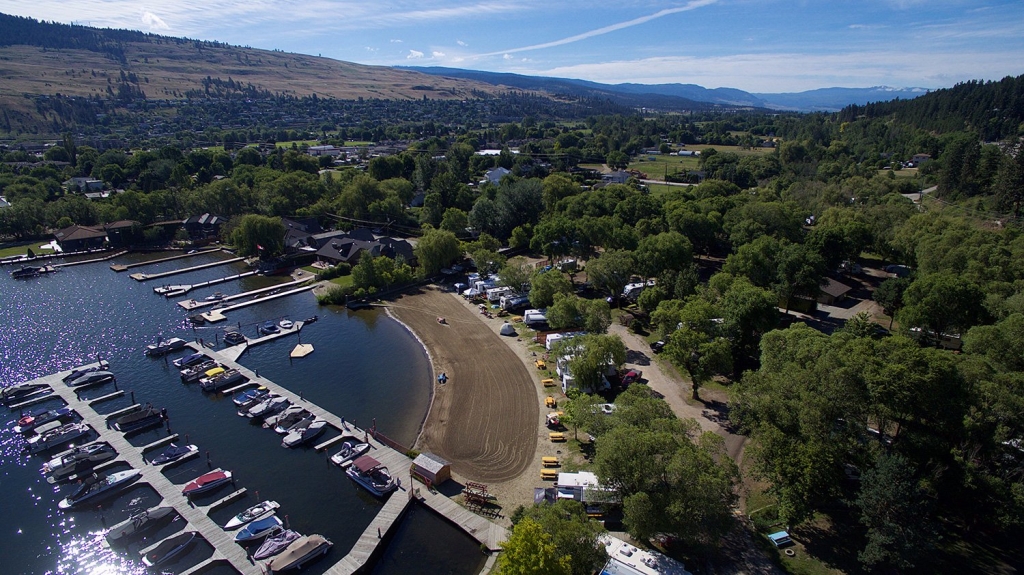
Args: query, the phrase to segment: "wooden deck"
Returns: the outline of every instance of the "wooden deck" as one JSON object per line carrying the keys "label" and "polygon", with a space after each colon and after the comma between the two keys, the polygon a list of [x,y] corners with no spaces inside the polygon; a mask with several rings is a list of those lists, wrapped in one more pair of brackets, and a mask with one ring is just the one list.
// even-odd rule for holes
{"label": "wooden deck", "polygon": [[[377,441],[364,429],[359,428],[297,394],[262,377],[234,361],[228,354],[206,348],[197,342],[190,342],[188,347],[202,352],[227,367],[237,369],[250,379],[250,383],[238,388],[261,385],[303,407],[343,434],[361,436],[370,443],[372,456],[388,468],[400,483],[399,489],[392,494],[349,552],[325,572],[331,575],[352,574],[366,570],[392,530],[398,523],[411,501],[415,498],[453,523],[490,550],[500,550],[499,543],[507,538],[507,531],[502,527],[456,504],[452,500],[413,481],[410,474],[412,461],[408,456]],[[215,550],[210,558],[190,569],[186,573],[199,573],[213,564],[228,564],[242,575],[263,575],[263,564],[251,562],[244,549],[233,541],[232,535],[225,531],[208,516],[209,511],[243,494],[244,487],[207,506],[195,507],[181,492],[181,485],[172,484],[158,467],[149,465],[143,454],[174,440],[176,436],[170,436],[141,447],[132,446],[122,434],[107,428],[110,415],[101,415],[92,408],[90,402],[78,400],[74,389],[65,385],[61,378],[71,372],[65,371],[36,380],[47,384],[99,434],[99,440],[109,443],[119,454],[115,461],[125,462],[142,473],[141,482],[149,483],[164,499],[156,505],[171,505],[188,523],[187,529],[198,531]],[[326,449],[334,441],[326,441],[316,447]],[[268,340],[283,335],[275,334],[263,339]],[[296,330],[301,327],[301,322],[296,322]]]}
{"label": "wooden deck", "polygon": [[154,274],[134,273],[128,276],[137,281],[142,282],[154,279],[158,279],[171,276],[220,266],[244,260],[241,256],[227,259],[169,271]]}
{"label": "wooden deck", "polygon": [[[186,310],[192,310],[205,307],[213,306],[219,303],[223,303],[248,298],[254,298],[259,295],[308,282],[310,278],[301,279],[268,287],[256,289],[241,293],[228,296],[216,301],[194,300],[181,300],[176,304]],[[185,290],[185,288],[193,289],[198,286],[179,285],[181,286],[170,286]],[[239,275],[250,275],[256,272],[249,272]],[[237,276],[231,276],[231,279]],[[222,281],[223,279],[214,281]]]}
{"label": "wooden deck", "polygon": [[132,268],[153,264],[181,259],[195,256],[223,251],[219,248],[203,250],[190,253],[180,254],[163,258],[127,264],[114,264],[110,266],[112,270],[118,272],[125,271]]}

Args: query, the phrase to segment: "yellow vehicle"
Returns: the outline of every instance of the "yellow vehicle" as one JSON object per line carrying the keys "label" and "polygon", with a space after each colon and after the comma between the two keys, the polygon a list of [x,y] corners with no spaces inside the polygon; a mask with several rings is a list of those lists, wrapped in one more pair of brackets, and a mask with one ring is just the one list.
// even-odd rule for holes
{"label": "yellow vehicle", "polygon": [[547,396],[545,400],[545,406],[551,408],[553,408],[557,406],[556,399],[552,396]]}
{"label": "yellow vehicle", "polygon": [[538,369],[542,370],[546,369],[546,364],[545,360],[541,359],[537,359],[536,361],[535,359],[535,365]]}
{"label": "yellow vehicle", "polygon": [[544,379],[540,382],[542,383],[544,387],[553,387],[556,385],[555,380],[551,378],[546,378],[548,379]]}

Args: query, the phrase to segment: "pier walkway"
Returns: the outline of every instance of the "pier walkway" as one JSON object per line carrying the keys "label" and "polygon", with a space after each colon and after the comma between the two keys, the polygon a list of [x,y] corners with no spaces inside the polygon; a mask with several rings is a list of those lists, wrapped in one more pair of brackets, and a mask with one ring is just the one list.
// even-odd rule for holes
{"label": "pier walkway", "polygon": [[[305,278],[297,280],[227,296],[219,300],[208,301],[204,300],[184,300],[177,302],[177,305],[188,311],[231,301],[252,297],[293,286],[297,286],[309,281],[309,278]],[[198,284],[191,286],[184,285],[178,286],[167,286],[170,288],[188,288],[193,289],[214,284],[210,282],[203,284]],[[256,272],[247,272],[247,273],[218,280],[212,280],[212,282],[227,281],[236,277],[242,277],[250,275]]]}
{"label": "pier walkway", "polygon": [[[279,338],[299,333],[305,322],[301,321],[293,322],[293,327],[288,329],[280,329],[280,332],[264,335],[257,338],[248,338],[245,343],[240,344],[226,348],[217,352],[221,355],[232,361],[237,361],[244,353],[248,348]],[[202,350],[205,352],[214,350]]]}
{"label": "pier walkway", "polygon": [[122,250],[103,257],[76,261],[53,264],[54,268],[68,267],[86,264],[95,263],[106,261],[129,253],[129,250]]}
{"label": "pier walkway", "polygon": [[[489,550],[497,551],[508,535],[506,529],[458,505],[448,498],[414,481],[411,476],[412,458],[378,441],[370,430],[359,428],[297,394],[265,378],[237,363],[223,352],[209,349],[196,342],[190,342],[188,346],[207,355],[227,367],[237,369],[249,378],[249,382],[231,389],[235,391],[252,386],[263,386],[308,410],[341,434],[362,437],[371,445],[371,455],[390,470],[400,482],[400,488],[391,495],[348,553],[325,571],[330,575],[350,575],[366,569],[411,502],[416,499],[451,521]],[[161,468],[147,464],[144,453],[174,439],[167,437],[142,447],[132,446],[122,434],[106,427],[111,416],[97,413],[88,401],[79,400],[74,389],[63,383],[62,378],[71,371],[63,371],[34,381],[46,383],[100,435],[98,441],[109,443],[118,453],[117,461],[125,462],[141,472],[140,482],[148,483],[163,499],[158,505],[172,506],[189,524],[184,528],[197,531],[214,549],[213,556],[185,572],[190,574],[201,572],[214,563],[227,563],[243,575],[264,575],[264,564],[251,561],[244,549],[233,541],[232,535],[225,531],[208,516],[209,511],[238,496],[243,488],[207,506],[195,507],[181,492],[181,486],[172,483],[162,472]],[[316,446],[318,450],[326,449],[337,441],[328,440]]]}
{"label": "pier walkway", "polygon": [[[210,323],[224,322],[227,318],[224,314],[230,311],[258,304],[280,298],[290,296],[295,294],[309,291],[309,286],[303,286],[297,288],[249,300],[222,308],[212,310],[201,314],[204,320]],[[299,282],[304,283],[309,280],[296,280]]]}
{"label": "pier walkway", "polygon": [[126,264],[113,264],[109,267],[116,272],[121,272],[133,268],[170,261],[206,254],[214,253],[220,251],[224,251],[220,248],[203,250],[192,253],[187,253],[151,260]]}
{"label": "pier walkway", "polygon": [[[162,286],[154,288],[154,292],[169,298],[185,294],[194,289],[198,289],[215,285],[255,275],[256,271],[249,271],[203,282],[195,284],[183,284]],[[206,303],[213,305],[222,300],[212,300],[208,302],[204,300],[200,303]]]}
{"label": "pier walkway", "polygon": [[128,276],[137,281],[142,282],[190,272],[219,266],[245,260],[241,257],[237,257],[204,264],[155,274],[135,273]]}

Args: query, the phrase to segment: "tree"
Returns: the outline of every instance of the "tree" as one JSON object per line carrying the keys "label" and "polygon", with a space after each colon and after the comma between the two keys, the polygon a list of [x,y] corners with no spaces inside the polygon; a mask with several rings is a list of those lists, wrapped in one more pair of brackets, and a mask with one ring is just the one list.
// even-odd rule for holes
{"label": "tree", "polygon": [[612,297],[618,299],[631,278],[634,268],[634,258],[631,252],[623,250],[610,250],[603,253],[598,257],[589,261],[586,266],[587,276],[596,288],[604,290]]}
{"label": "tree", "polygon": [[647,236],[642,238],[633,254],[637,271],[645,280],[659,275],[668,270],[680,270],[688,268],[692,262],[693,249],[688,239],[680,233],[673,231]]}
{"label": "tree", "polygon": [[460,257],[463,253],[458,239],[450,231],[428,228],[418,242],[414,250],[423,277],[431,277]]}
{"label": "tree", "polygon": [[930,500],[919,486],[915,476],[914,466],[902,456],[883,454],[878,460],[876,466],[863,474],[856,504],[861,510],[861,521],[868,529],[866,546],[859,554],[860,561],[871,568],[881,565],[890,565],[901,570],[910,569],[936,545],[937,533],[931,518]]}
{"label": "tree", "polygon": [[625,345],[617,335],[599,334],[589,334],[558,342],[556,353],[560,356],[571,356],[566,363],[577,388],[584,391],[601,389],[606,372],[612,369],[617,369],[625,362],[626,354]]}
{"label": "tree", "polygon": [[731,337],[735,345],[734,354],[739,353],[751,356],[755,354],[761,335],[773,329],[778,323],[777,297],[772,293],[754,286],[743,279],[736,279],[723,295],[719,304],[724,322],[722,326],[726,334]]}
{"label": "tree", "polygon": [[591,434],[595,434],[597,423],[604,416],[597,407],[605,401],[600,396],[583,393],[577,389],[571,389],[569,395],[570,400],[562,405],[562,422],[573,427],[574,433],[574,439],[578,439],[578,431],[582,429]]}
{"label": "tree", "polygon": [[[546,315],[549,324],[553,329],[579,328],[593,334],[604,333],[611,324],[610,308],[606,301],[583,299],[573,294],[555,293]],[[533,302],[531,293],[531,303]]]}
{"label": "tree", "polygon": [[485,247],[475,247],[469,251],[469,256],[479,273],[485,275],[493,274],[502,268],[505,264],[505,257],[497,252]]}
{"label": "tree", "polygon": [[536,270],[530,280],[531,288],[529,293],[530,304],[536,308],[544,308],[552,305],[556,295],[568,295],[573,293],[573,287],[568,277],[560,271],[553,269],[548,271]]}
{"label": "tree", "polygon": [[730,341],[721,335],[721,326],[722,320],[716,307],[707,301],[697,297],[691,297],[678,311],[673,319],[677,321],[677,329],[671,332],[666,350],[675,364],[681,366],[690,374],[692,382],[692,399],[699,400],[699,388],[714,375],[729,372],[732,368],[732,353]]}
{"label": "tree", "polygon": [[881,306],[885,314],[890,316],[890,320],[889,329],[891,329],[896,315],[903,307],[903,299],[905,291],[911,282],[910,278],[904,278],[896,277],[887,279],[881,283],[872,295],[874,301]]}
{"label": "tree", "polygon": [[262,258],[271,257],[280,253],[284,247],[285,228],[280,218],[250,214],[241,217],[231,233],[230,240],[236,247],[240,255],[245,256],[258,255]]}
{"label": "tree", "polygon": [[461,234],[466,235],[466,229],[469,225],[469,221],[468,216],[465,211],[453,207],[445,210],[440,226],[442,230],[449,231],[457,235]]}
{"label": "tree", "polygon": [[526,258],[521,256],[516,256],[506,261],[498,272],[499,280],[502,286],[510,287],[520,293],[530,293],[531,278],[535,268],[530,264]]}
{"label": "tree", "polygon": [[625,153],[618,150],[613,150],[607,154],[606,163],[611,169],[625,169],[628,165],[630,157]]}
{"label": "tree", "polygon": [[533,520],[540,524],[544,531],[551,536],[551,540],[561,556],[569,558],[570,572],[574,575],[590,575],[604,566],[609,557],[600,538],[606,531],[602,525],[588,516],[585,507],[577,501],[563,499],[551,505],[534,506],[526,510],[523,520]]}
{"label": "tree", "polygon": [[499,575],[571,575],[571,557],[562,554],[553,541],[552,536],[545,531],[541,524],[531,518],[524,518],[515,525],[508,539],[500,544],[504,552],[498,556],[497,566]]}
{"label": "tree", "polygon": [[965,333],[971,327],[979,323],[984,315],[983,303],[985,296],[979,286],[955,274],[947,272],[919,275],[907,288],[904,294],[904,308],[897,314],[901,324],[904,328],[919,327],[933,333],[924,335],[939,342],[942,334]]}

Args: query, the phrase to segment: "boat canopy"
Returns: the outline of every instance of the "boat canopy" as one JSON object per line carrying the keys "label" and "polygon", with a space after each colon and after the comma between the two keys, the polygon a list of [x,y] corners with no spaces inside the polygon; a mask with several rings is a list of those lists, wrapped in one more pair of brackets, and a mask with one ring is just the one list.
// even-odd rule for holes
{"label": "boat canopy", "polygon": [[377,460],[370,456],[361,456],[352,463],[361,473],[366,473],[382,465]]}

